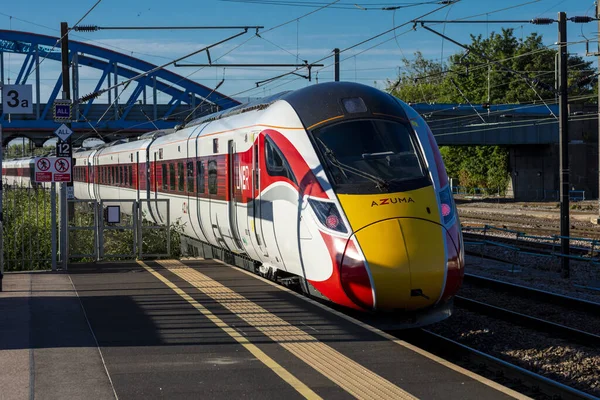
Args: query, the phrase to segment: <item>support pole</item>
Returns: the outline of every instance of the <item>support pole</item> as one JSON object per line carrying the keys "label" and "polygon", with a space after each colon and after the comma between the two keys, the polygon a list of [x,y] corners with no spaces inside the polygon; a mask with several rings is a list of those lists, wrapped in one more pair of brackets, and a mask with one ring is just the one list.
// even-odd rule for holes
{"label": "support pole", "polygon": [[[72,182],[60,183],[60,243],[61,265],[63,270],[67,271],[68,259],[68,218],[69,213],[67,197],[67,186],[73,186]],[[69,50],[68,25],[66,22],[61,22],[61,52],[63,93],[62,94],[63,99],[67,100],[71,100]],[[69,137],[66,142],[69,144],[69,155],[72,160],[71,138]],[[71,122],[65,124],[71,129]]]}
{"label": "support pole", "polygon": [[559,140],[560,162],[560,214],[561,250],[563,256],[561,259],[561,277],[568,278],[570,274],[569,258],[568,257],[570,248],[569,243],[570,228],[569,219],[569,176],[570,172],[569,168],[568,147],[569,140],[568,131],[568,103],[567,70],[567,22],[566,13],[559,11],[558,16],[559,69]]}
{"label": "support pole", "polygon": [[334,62],[335,66],[334,73],[334,80],[337,82],[341,81],[340,80],[340,65],[339,67],[340,61],[340,49],[335,47],[334,52]]}
{"label": "support pole", "polygon": [[53,181],[51,184],[51,190],[50,194],[51,198],[50,204],[51,212],[51,264],[52,271],[57,271],[57,223],[56,190],[56,185]]}
{"label": "support pole", "polygon": [[[600,224],[600,124],[599,122],[598,139],[598,197],[598,216],[597,223]],[[598,21],[598,30],[599,28],[598,37],[599,41],[597,50],[598,54],[598,61],[600,66],[600,19]],[[596,18],[600,17],[600,1],[596,1]],[[600,118],[600,90],[598,96],[599,103],[598,104],[599,109],[598,110],[598,115]],[[600,83],[600,78],[599,81]]]}
{"label": "support pole", "polygon": [[3,141],[2,126],[0,123],[0,292],[2,292],[2,284],[4,272],[3,242],[4,235],[3,234],[3,177],[2,173],[3,157]]}

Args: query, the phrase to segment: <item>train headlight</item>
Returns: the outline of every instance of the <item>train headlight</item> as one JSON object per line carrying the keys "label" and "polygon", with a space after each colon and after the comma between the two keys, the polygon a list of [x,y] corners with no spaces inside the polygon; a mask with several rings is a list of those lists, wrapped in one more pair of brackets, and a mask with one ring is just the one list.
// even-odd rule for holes
{"label": "train headlight", "polygon": [[335,203],[327,201],[323,201],[312,199],[307,199],[319,223],[331,230],[343,233],[347,233],[347,229],[343,221]]}
{"label": "train headlight", "polygon": [[455,208],[453,198],[450,189],[449,184],[446,188],[439,193],[439,197],[441,205],[441,210],[444,224],[451,222],[455,215]]}

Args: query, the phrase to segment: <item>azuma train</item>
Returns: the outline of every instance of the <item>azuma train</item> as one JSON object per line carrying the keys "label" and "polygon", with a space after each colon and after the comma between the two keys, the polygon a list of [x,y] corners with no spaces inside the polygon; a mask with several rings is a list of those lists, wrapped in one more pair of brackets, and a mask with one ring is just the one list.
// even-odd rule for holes
{"label": "azuma train", "polygon": [[[186,249],[195,254],[225,254],[235,263],[280,282],[297,284],[307,294],[344,307],[377,313],[392,312],[409,315],[417,326],[449,316],[452,298],[462,283],[464,267],[463,243],[459,220],[440,153],[431,131],[423,119],[407,104],[388,94],[368,86],[344,82],[332,82],[283,93],[200,118],[171,133],[155,131],[128,142],[120,142],[74,152],[74,195],[80,199],[138,199],[143,204],[145,217],[159,224],[167,221],[165,202],[153,201],[168,198],[170,205],[170,220],[182,223]],[[31,176],[32,160],[16,160],[2,165],[8,183],[27,183]]]}

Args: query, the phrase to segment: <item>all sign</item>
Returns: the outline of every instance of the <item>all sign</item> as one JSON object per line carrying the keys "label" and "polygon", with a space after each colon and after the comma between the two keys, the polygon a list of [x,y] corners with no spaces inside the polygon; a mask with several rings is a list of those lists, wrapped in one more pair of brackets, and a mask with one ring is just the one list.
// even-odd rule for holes
{"label": "all sign", "polygon": [[62,100],[56,99],[53,105],[53,114],[55,122],[59,122],[63,121],[67,122],[71,120],[71,112],[72,114],[71,105],[72,105],[71,100]]}
{"label": "all sign", "polygon": [[32,85],[4,85],[2,88],[2,98],[3,112],[6,114],[33,114],[32,93]]}
{"label": "all sign", "polygon": [[62,124],[55,132],[54,130],[55,135],[64,142],[66,142],[69,137],[73,134],[73,131],[68,127],[64,124]]}
{"label": "all sign", "polygon": [[35,160],[35,169],[34,173],[36,182],[70,182],[72,179],[71,173],[72,159],[65,157],[37,157]]}

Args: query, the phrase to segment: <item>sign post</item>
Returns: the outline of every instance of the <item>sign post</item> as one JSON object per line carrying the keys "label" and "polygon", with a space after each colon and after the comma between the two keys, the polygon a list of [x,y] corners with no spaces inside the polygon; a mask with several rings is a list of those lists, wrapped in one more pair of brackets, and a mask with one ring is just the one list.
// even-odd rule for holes
{"label": "sign post", "polygon": [[[69,160],[72,158],[71,139],[72,132],[70,128],[71,114],[70,60],[69,57],[69,30],[67,22],[61,22],[61,45],[62,82],[63,88],[62,94],[63,100],[62,104],[55,103],[54,113],[55,117],[62,118],[60,121],[65,122],[55,133],[59,138],[59,146],[66,144],[68,145],[68,156]],[[69,209],[68,194],[73,192],[66,187],[73,185],[70,179],[61,184],[60,193],[60,209],[61,215],[60,228],[60,244],[61,262],[63,270],[67,270],[68,262],[68,227]],[[69,177],[70,173],[71,163],[69,162]],[[64,125],[68,130],[62,129]]]}
{"label": "sign post", "polygon": [[2,290],[2,284],[4,272],[3,242],[3,188],[3,176],[2,172],[3,158],[3,141],[2,126],[0,123],[0,293]]}

